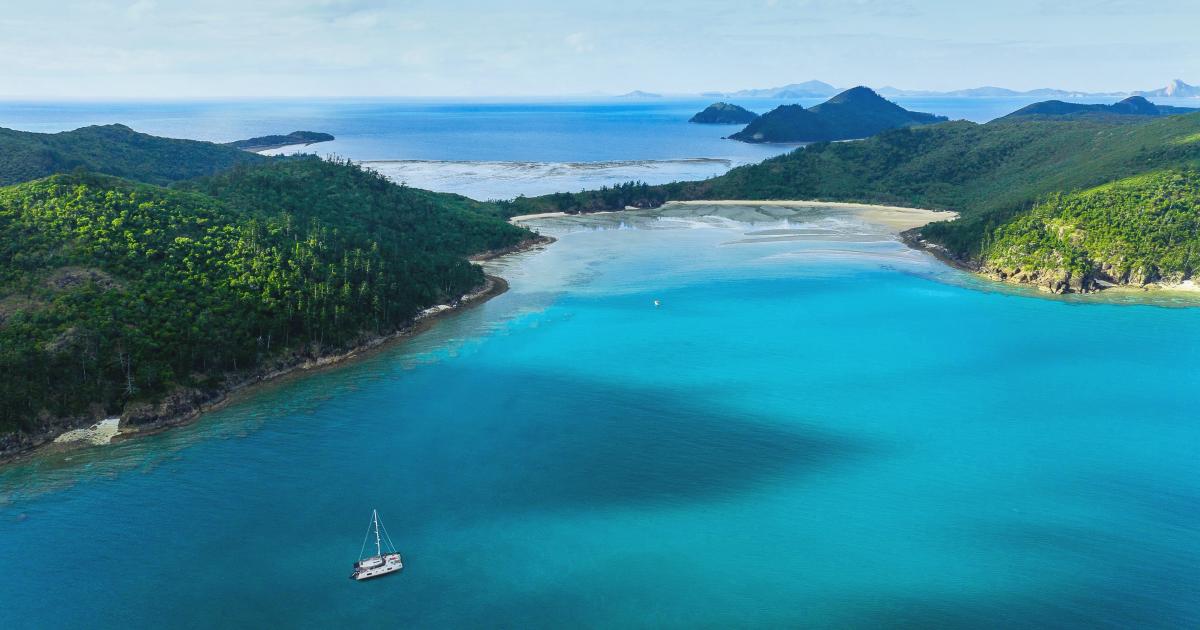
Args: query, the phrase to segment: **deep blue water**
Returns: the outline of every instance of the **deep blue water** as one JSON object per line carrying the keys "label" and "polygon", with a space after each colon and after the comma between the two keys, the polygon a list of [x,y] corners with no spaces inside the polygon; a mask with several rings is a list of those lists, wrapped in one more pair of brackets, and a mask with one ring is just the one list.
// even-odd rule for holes
{"label": "deep blue water", "polygon": [[[713,99],[628,101],[612,99],[599,101],[449,102],[430,100],[400,101],[317,101],[62,103],[0,102],[0,126],[40,132],[57,132],[91,124],[124,123],[139,131],[171,137],[224,141],[302,129],[333,133],[338,139],[305,150],[365,161],[393,179],[423,188],[464,194],[481,199],[571,191],[636,180],[652,183],[709,178],[739,165],[757,162],[795,147],[754,145],[723,139],[739,126],[689,124],[687,120]],[[896,101],[908,108],[981,122],[1006,114],[1034,101],[1026,98],[983,99],[901,98]],[[785,101],[745,99],[736,102],[758,112],[766,112]],[[1197,99],[1161,99],[1165,103],[1197,106]],[[823,99],[800,100],[808,107]]]}
{"label": "deep blue water", "polygon": [[[1200,434],[1195,408],[1200,352],[1200,309],[1048,299],[995,290],[856,224],[811,217],[790,226],[823,229],[821,240],[734,243],[761,228],[723,222],[635,221],[613,216],[539,225],[560,238],[556,245],[496,263],[513,290],[362,361],[269,385],[190,426],[155,436],[0,470],[0,627],[727,627],[1194,627],[1200,624]],[[405,572],[363,584],[346,579],[373,507],[405,555]]]}

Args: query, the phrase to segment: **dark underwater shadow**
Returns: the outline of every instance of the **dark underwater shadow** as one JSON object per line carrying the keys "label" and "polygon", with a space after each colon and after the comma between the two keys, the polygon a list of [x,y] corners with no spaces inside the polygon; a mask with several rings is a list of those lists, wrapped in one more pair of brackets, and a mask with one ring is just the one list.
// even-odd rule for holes
{"label": "dark underwater shadow", "polygon": [[[531,510],[602,509],[612,506],[717,501],[774,480],[795,478],[847,463],[880,450],[877,444],[815,428],[800,420],[756,417],[713,402],[716,392],[671,391],[540,373],[497,371],[482,375],[476,367],[455,376],[440,375],[438,382],[459,384],[437,394],[432,412],[402,420],[416,424],[393,438],[379,442],[380,458],[389,448],[400,447],[406,455],[391,472],[380,474],[380,483],[418,477],[425,524],[440,517],[460,521],[475,512],[491,515]],[[486,382],[489,399],[472,398],[472,389],[482,381]],[[537,382],[536,397],[530,395],[529,382]]]}

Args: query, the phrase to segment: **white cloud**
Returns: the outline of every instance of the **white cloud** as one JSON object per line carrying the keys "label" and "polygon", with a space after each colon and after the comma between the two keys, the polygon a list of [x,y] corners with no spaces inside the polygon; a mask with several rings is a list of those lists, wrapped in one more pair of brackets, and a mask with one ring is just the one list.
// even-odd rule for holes
{"label": "white cloud", "polygon": [[593,51],[595,47],[586,33],[582,32],[577,32],[567,35],[564,39],[565,43],[578,53],[584,53]]}
{"label": "white cloud", "polygon": [[154,9],[157,4],[152,0],[137,0],[128,6],[125,11],[125,15],[132,20],[140,20]]}
{"label": "white cloud", "polygon": [[1193,26],[1200,22],[1200,1],[1158,0],[1153,11],[1133,12],[1134,0],[1056,0],[1060,13],[1047,14],[1047,0],[1011,0],[1003,5],[955,0],[760,0],[751,9],[724,0],[649,2],[642,0],[453,0],[63,0],[59,2],[8,2],[0,20],[0,97],[73,94],[81,97],[136,96],[187,98],[193,96],[367,95],[550,94],[627,91],[630,86],[660,92],[734,89],[818,79],[841,85],[853,83],[939,89],[993,84],[1016,88],[1049,86],[1094,90],[1147,88],[1177,74],[1192,83],[1188,68],[1200,67]]}
{"label": "white cloud", "polygon": [[352,13],[337,17],[332,21],[335,26],[353,29],[370,29],[375,27],[381,22],[381,17],[379,13],[374,11],[357,11]]}

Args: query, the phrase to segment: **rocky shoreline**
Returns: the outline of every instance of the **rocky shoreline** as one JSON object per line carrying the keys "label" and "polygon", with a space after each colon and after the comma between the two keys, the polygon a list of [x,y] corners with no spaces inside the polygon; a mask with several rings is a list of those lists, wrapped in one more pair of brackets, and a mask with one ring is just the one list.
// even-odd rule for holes
{"label": "rocky shoreline", "polygon": [[911,248],[928,253],[948,265],[994,281],[1033,288],[1057,295],[1094,293],[1115,289],[1150,291],[1177,291],[1196,292],[1200,289],[1190,278],[1167,281],[1145,272],[1117,275],[1111,265],[1081,276],[1064,269],[1051,270],[1011,268],[959,258],[941,246],[923,239],[917,228],[900,233],[901,240]]}
{"label": "rocky shoreline", "polygon": [[[243,392],[256,385],[295,373],[333,365],[352,359],[395,340],[412,336],[425,330],[437,319],[464,308],[480,304],[507,291],[509,285],[502,277],[487,275],[482,285],[447,304],[436,305],[423,310],[402,327],[390,333],[365,335],[358,342],[347,348],[296,351],[286,356],[278,357],[248,373],[227,376],[221,387],[204,390],[192,387],[180,387],[155,403],[143,402],[128,405],[120,416],[119,431],[111,438],[113,442],[156,433],[193,422],[205,413],[225,406],[233,394]],[[56,438],[73,431],[84,429],[104,418],[84,417],[47,419],[36,433],[16,433],[0,436],[0,467],[50,449],[69,449],[92,445],[92,441],[56,442]],[[505,255],[533,249],[554,242],[552,237],[537,236],[507,248],[483,252],[469,257],[472,262],[481,262]]]}

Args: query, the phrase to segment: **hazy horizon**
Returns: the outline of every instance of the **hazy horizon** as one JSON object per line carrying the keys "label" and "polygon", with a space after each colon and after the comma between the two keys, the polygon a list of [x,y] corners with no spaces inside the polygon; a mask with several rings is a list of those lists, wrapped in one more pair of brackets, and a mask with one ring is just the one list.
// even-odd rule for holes
{"label": "hazy horizon", "polygon": [[687,4],[614,2],[603,5],[527,0],[500,5],[470,0],[452,6],[427,0],[270,0],[254,3],[217,0],[202,8],[172,0],[79,1],[8,7],[0,20],[0,51],[9,62],[0,69],[0,99],[338,98],[517,98],[602,96],[638,90],[674,94],[765,88],[817,79],[842,87],[860,85],[943,91],[992,85],[1017,90],[1052,88],[1083,92],[1119,92],[1156,89],[1174,78],[1200,83],[1187,69],[1200,66],[1192,25],[1200,22],[1200,5],[1173,0],[1147,5],[1128,0],[1015,0],[1000,7],[967,6],[945,0],[762,0],[749,6],[706,0]]}

